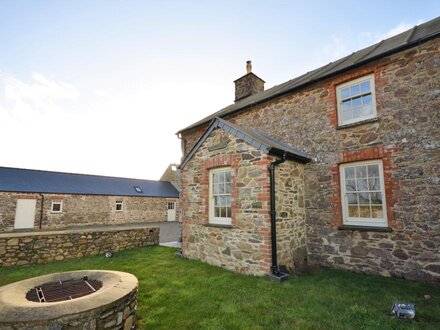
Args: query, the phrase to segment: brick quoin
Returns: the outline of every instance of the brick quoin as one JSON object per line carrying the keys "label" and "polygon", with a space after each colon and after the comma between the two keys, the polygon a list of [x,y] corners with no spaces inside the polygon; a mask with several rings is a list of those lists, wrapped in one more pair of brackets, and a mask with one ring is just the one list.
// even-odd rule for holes
{"label": "brick quoin", "polygon": [[332,176],[335,191],[331,199],[333,207],[333,217],[331,221],[331,227],[334,229],[343,224],[341,194],[339,165],[347,163],[371,160],[382,160],[384,177],[386,204],[388,222],[388,226],[394,229],[403,229],[403,222],[395,220],[394,211],[394,205],[396,204],[399,191],[399,182],[393,179],[393,173],[398,170],[392,160],[392,156],[398,149],[398,147],[394,145],[389,146],[378,146],[352,151],[346,151],[339,154],[339,158],[340,160],[336,166],[332,167],[330,171]]}

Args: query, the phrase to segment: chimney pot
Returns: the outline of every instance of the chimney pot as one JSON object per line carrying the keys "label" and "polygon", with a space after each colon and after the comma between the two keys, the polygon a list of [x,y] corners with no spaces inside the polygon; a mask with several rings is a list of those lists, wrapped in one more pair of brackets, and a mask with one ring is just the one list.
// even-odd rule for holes
{"label": "chimney pot", "polygon": [[248,60],[246,63],[246,67],[247,73],[251,73],[252,71],[252,61]]}

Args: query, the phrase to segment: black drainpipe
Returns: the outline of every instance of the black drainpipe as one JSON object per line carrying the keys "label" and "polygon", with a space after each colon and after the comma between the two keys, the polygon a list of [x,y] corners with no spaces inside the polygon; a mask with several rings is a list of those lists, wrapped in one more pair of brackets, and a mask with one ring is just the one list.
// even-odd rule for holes
{"label": "black drainpipe", "polygon": [[41,203],[40,212],[39,227],[40,231],[42,228],[43,213],[44,201],[44,195],[41,193],[38,194],[41,196]]}
{"label": "black drainpipe", "polygon": [[286,153],[284,153],[281,159],[279,159],[271,163],[268,169],[270,173],[270,205],[271,227],[271,242],[272,258],[271,273],[269,276],[269,278],[280,282],[288,278],[288,274],[282,273],[279,269],[277,259],[276,220],[276,212],[275,189],[275,167],[280,164],[286,161]]}

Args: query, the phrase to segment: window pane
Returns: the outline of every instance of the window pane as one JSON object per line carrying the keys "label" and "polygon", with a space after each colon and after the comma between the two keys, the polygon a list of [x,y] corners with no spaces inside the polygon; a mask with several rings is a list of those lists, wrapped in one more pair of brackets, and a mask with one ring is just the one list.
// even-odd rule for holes
{"label": "window pane", "polygon": [[231,172],[229,171],[227,172],[225,172],[225,182],[231,182]]}
{"label": "window pane", "polygon": [[372,192],[374,193],[370,193],[371,203],[371,204],[376,205],[381,205],[383,203],[382,200],[382,193],[380,192]]}
{"label": "window pane", "polygon": [[358,108],[354,108],[353,117],[354,118],[358,118],[363,116],[363,108],[361,107],[356,107]]}
{"label": "window pane", "polygon": [[352,107],[352,102],[353,101],[350,100],[342,102],[342,106],[344,111],[346,110],[350,110]]}
{"label": "window pane", "polygon": [[371,94],[367,95],[366,95],[362,97],[362,103],[365,105],[371,105],[372,103],[372,98]]}
{"label": "window pane", "polygon": [[226,209],[226,215],[228,218],[231,217],[231,209],[232,208],[228,207]]}
{"label": "window pane", "polygon": [[344,110],[343,113],[343,119],[344,121],[349,120],[353,118],[353,114],[352,110]]}
{"label": "window pane", "polygon": [[213,182],[214,184],[219,182],[218,174],[217,173],[213,173]]}
{"label": "window pane", "polygon": [[226,208],[225,207],[221,207],[220,210],[220,217],[226,217]]}
{"label": "window pane", "polygon": [[372,191],[379,191],[380,189],[380,182],[379,178],[373,178],[368,180],[369,190]]}
{"label": "window pane", "polygon": [[379,177],[379,167],[376,163],[375,165],[368,165],[368,176],[371,177]]}
{"label": "window pane", "polygon": [[224,194],[225,192],[225,187],[224,183],[220,183],[218,187],[219,187],[218,189],[218,193],[220,194]]}
{"label": "window pane", "polygon": [[371,217],[374,218],[383,218],[383,207],[381,206],[372,206],[371,209],[372,212]]}
{"label": "window pane", "polygon": [[360,88],[361,86],[361,92],[364,93],[369,92],[371,91],[370,82],[371,81],[366,81],[362,83],[361,82]]}
{"label": "window pane", "polygon": [[360,193],[358,194],[359,202],[360,205],[368,205],[370,204],[369,197],[369,193],[365,193],[367,192],[363,193]]}
{"label": "window pane", "polygon": [[347,196],[347,200],[348,204],[352,204],[357,205],[358,203],[358,199],[357,194],[353,193],[348,193]]}
{"label": "window pane", "polygon": [[347,167],[343,170],[345,170],[345,178],[348,179],[355,178],[355,168],[353,167]]}
{"label": "window pane", "polygon": [[362,99],[363,98],[359,97],[352,100],[352,106],[355,107],[361,107],[362,105]]}
{"label": "window pane", "polygon": [[357,205],[353,206],[349,205],[348,207],[349,217],[358,217],[359,215],[358,211],[358,207]]}
{"label": "window pane", "polygon": [[57,203],[54,203],[52,206],[52,210],[55,211],[60,211],[61,209],[61,204]]}
{"label": "window pane", "polygon": [[346,180],[345,184],[346,190],[347,191],[356,191],[356,187],[355,180]]}
{"label": "window pane", "polygon": [[357,179],[356,181],[356,185],[357,191],[368,191],[368,183],[367,179]]}
{"label": "window pane", "polygon": [[231,198],[228,196],[226,196],[225,199],[225,205],[229,207],[230,205],[231,207]]}
{"label": "window pane", "polygon": [[370,206],[368,205],[364,206],[359,206],[359,217],[366,218],[370,218]]}
{"label": "window pane", "polygon": [[215,207],[214,210],[214,217],[220,217],[220,208],[219,207]]}
{"label": "window pane", "polygon": [[345,99],[350,97],[350,89],[348,88],[344,88],[343,90],[342,88],[341,95],[342,99]]}
{"label": "window pane", "polygon": [[368,116],[372,114],[373,113],[373,109],[371,105],[366,105],[362,107],[360,111],[360,116]]}
{"label": "window pane", "polygon": [[351,86],[351,96],[354,96],[360,94],[360,85],[353,85],[355,86]]}
{"label": "window pane", "polygon": [[366,166],[357,166],[356,169],[356,177],[359,178],[365,178],[367,175],[367,170]]}

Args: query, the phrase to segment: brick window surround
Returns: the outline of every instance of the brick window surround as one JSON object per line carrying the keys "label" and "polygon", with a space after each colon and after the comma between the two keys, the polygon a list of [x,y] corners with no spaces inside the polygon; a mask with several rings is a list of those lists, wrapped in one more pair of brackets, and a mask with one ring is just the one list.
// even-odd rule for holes
{"label": "brick window surround", "polygon": [[[326,85],[326,87],[328,94],[328,102],[330,106],[328,108],[327,114],[330,120],[331,125],[334,129],[338,127],[338,116],[336,90],[337,86],[348,82],[368,75],[373,74],[374,78],[375,91],[376,107],[377,116],[379,117],[382,109],[381,105],[382,103],[382,98],[380,93],[376,92],[384,88],[382,87],[388,84],[388,80],[382,77],[382,73],[384,66],[383,60],[373,66],[367,66],[360,69],[356,69],[352,71],[331,79]],[[364,123],[361,120],[359,123],[360,124]],[[354,123],[350,125],[355,125],[358,123]]]}
{"label": "brick window surround", "polygon": [[237,225],[236,217],[235,216],[237,213],[237,206],[235,202],[237,200],[238,194],[236,187],[236,174],[238,170],[238,159],[240,158],[240,154],[229,154],[225,155],[218,155],[214,157],[208,159],[203,162],[203,174],[201,180],[202,189],[201,194],[201,198],[202,202],[201,209],[203,213],[203,224],[209,224],[209,176],[210,170],[217,168],[227,167],[231,167],[231,226],[233,227]]}
{"label": "brick window surround", "polygon": [[382,160],[384,177],[386,204],[386,208],[388,223],[388,227],[395,229],[402,229],[403,225],[402,222],[396,220],[394,216],[394,208],[399,190],[399,183],[391,176],[397,169],[392,160],[392,155],[399,149],[394,145],[392,146],[377,146],[359,150],[342,152],[339,156],[339,161],[337,165],[331,168],[331,173],[335,189],[331,199],[333,207],[333,216],[331,222],[331,227],[335,229],[343,224],[341,195],[340,176],[339,166],[346,163],[373,160]]}

